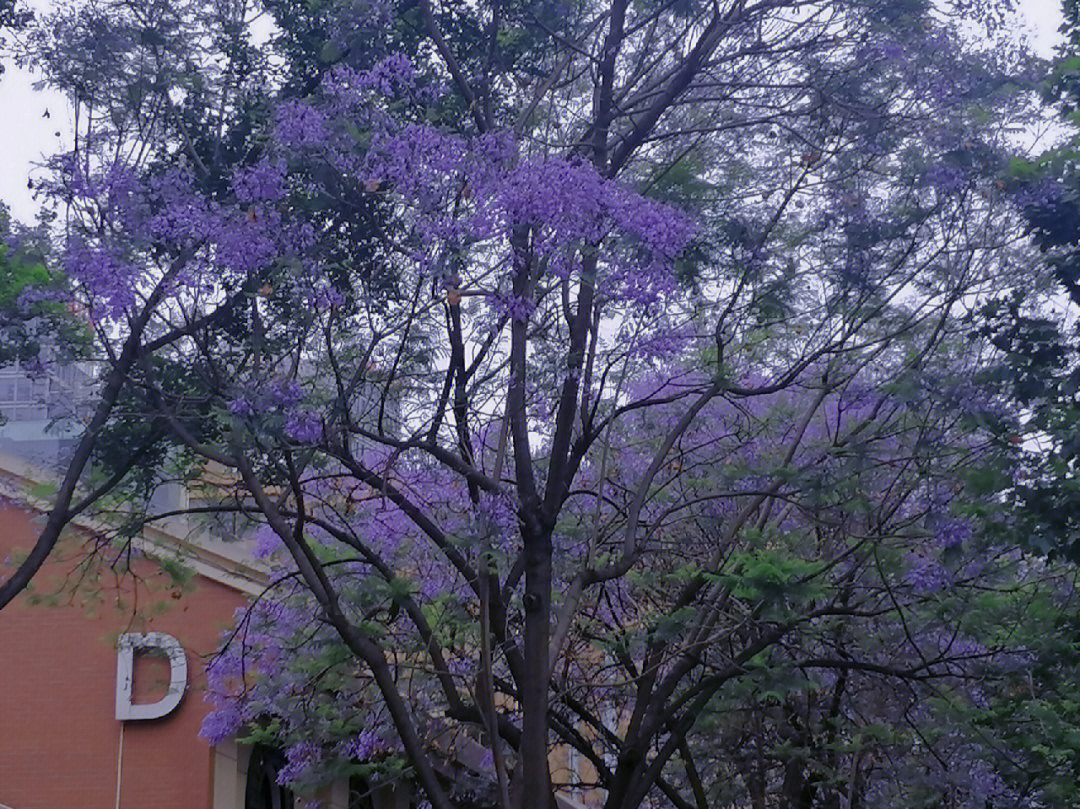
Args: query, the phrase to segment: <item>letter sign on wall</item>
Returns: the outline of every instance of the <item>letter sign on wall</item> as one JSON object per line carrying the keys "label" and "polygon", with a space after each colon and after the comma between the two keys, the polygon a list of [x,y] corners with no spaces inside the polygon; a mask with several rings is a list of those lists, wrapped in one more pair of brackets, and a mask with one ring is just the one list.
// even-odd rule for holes
{"label": "letter sign on wall", "polygon": [[[166,716],[178,706],[186,690],[187,678],[187,663],[183,648],[175,638],[163,633],[154,632],[145,634],[127,633],[119,635],[116,683],[116,719],[121,720],[139,720],[154,719]],[[170,667],[170,681],[167,693],[157,702],[146,704],[132,704],[132,690],[135,649],[155,649],[167,655]]]}

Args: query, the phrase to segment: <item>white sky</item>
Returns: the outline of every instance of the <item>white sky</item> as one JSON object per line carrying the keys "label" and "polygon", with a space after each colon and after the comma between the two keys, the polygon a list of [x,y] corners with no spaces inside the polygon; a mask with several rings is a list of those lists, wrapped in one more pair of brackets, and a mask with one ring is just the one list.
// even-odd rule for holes
{"label": "white sky", "polygon": [[[53,92],[35,91],[33,87],[36,77],[6,61],[6,70],[0,78],[0,199],[8,205],[16,219],[29,223],[35,218],[38,207],[27,184],[35,165],[43,156],[71,146],[71,109],[64,98]],[[1041,55],[1050,56],[1060,37],[1057,30],[1061,23],[1060,0],[1015,0],[1019,8],[1017,24]],[[48,9],[49,0],[29,0],[27,4],[39,10]],[[46,110],[50,112],[48,118],[43,117]]]}

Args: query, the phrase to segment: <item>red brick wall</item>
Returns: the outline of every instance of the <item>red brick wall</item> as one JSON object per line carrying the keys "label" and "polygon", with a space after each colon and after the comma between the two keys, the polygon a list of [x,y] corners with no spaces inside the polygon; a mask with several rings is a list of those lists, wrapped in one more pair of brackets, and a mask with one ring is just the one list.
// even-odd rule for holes
{"label": "red brick wall", "polygon": [[[220,633],[244,599],[238,592],[199,576],[192,591],[179,594],[164,590],[152,564],[144,561],[137,570],[160,585],[136,588],[127,580],[116,590],[111,582],[95,588],[102,600],[90,615],[84,598],[59,606],[29,606],[22,598],[0,611],[0,803],[15,809],[114,809],[121,724],[114,718],[116,657],[113,639],[121,631],[161,631],[177,637],[188,656],[188,691],[177,710],[162,719],[124,723],[120,808],[125,809],[197,809],[211,806],[211,750],[196,734],[207,709],[203,699],[203,656],[213,652]],[[3,563],[13,550],[28,550],[37,534],[36,524],[26,512],[0,500],[0,576],[12,570]],[[135,675],[136,701],[155,701],[163,692],[167,668],[163,661],[137,660]],[[39,579],[39,591],[72,569],[76,556],[70,550],[66,559],[51,560]],[[143,614],[154,603],[166,605],[166,610],[151,617]],[[141,616],[134,621],[130,606],[136,595]],[[116,606],[118,595],[128,604],[123,609]]]}

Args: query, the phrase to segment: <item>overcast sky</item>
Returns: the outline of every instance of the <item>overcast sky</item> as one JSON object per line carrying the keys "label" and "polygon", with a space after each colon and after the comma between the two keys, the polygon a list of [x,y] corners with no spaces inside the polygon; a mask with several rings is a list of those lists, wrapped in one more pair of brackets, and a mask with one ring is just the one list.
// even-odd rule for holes
{"label": "overcast sky", "polygon": [[[16,218],[28,222],[34,219],[38,206],[26,184],[35,164],[45,155],[71,146],[71,110],[66,101],[55,93],[33,90],[36,77],[9,64],[0,81],[0,197],[9,207]],[[1049,56],[1060,37],[1057,30],[1061,23],[1060,0],[1016,0],[1020,8],[1018,23],[1040,54]],[[48,0],[32,0],[28,4],[38,9],[48,9]],[[50,115],[44,118],[46,109]]]}

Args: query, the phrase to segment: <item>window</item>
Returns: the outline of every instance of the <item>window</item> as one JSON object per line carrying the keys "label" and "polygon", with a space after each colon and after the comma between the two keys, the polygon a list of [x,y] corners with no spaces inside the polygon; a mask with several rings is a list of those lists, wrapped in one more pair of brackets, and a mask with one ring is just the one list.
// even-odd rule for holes
{"label": "window", "polygon": [[359,776],[352,776],[349,780],[349,788],[348,809],[374,809],[373,790],[365,779]]}
{"label": "window", "polygon": [[292,792],[277,784],[277,774],[286,761],[280,752],[262,745],[257,745],[252,751],[248,766],[245,788],[245,809],[294,809],[294,797]]}

